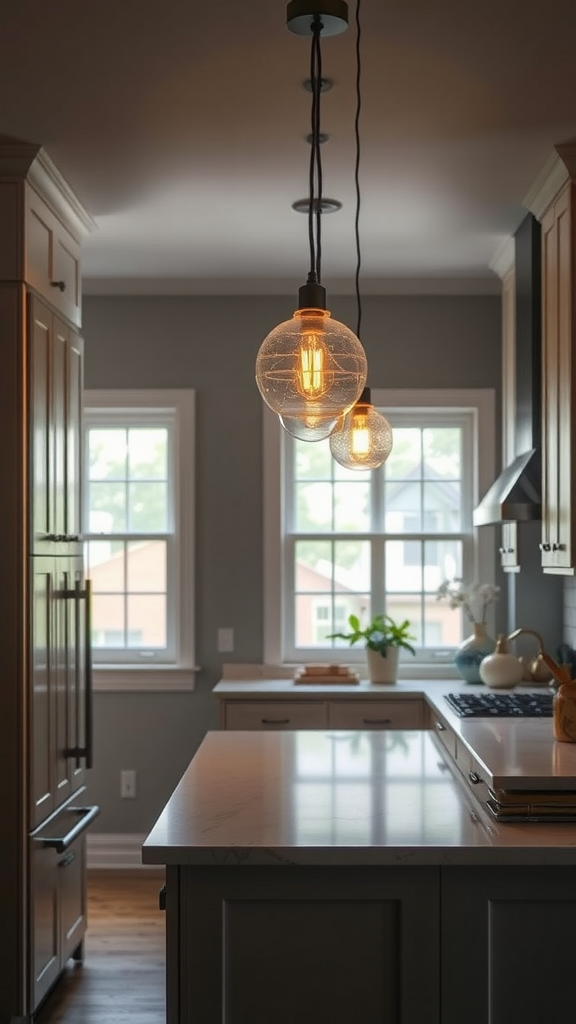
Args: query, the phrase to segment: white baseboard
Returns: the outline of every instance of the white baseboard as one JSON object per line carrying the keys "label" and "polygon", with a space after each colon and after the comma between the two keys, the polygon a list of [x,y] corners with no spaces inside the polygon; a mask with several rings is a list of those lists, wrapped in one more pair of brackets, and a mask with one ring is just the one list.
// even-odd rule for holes
{"label": "white baseboard", "polygon": [[87,869],[141,869],[146,870],[152,868],[158,869],[158,865],[147,865],[142,863],[142,844],[147,836],[138,833],[122,834],[115,833],[109,834],[87,832]]}

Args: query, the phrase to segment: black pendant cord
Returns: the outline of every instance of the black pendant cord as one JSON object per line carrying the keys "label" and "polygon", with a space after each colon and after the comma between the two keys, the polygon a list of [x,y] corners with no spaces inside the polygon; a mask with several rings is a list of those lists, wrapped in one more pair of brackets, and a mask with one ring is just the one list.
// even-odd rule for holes
{"label": "black pendant cord", "polygon": [[308,282],[321,282],[321,238],[322,190],[323,184],[320,145],[320,116],[322,81],[322,63],[320,37],[323,26],[320,16],[316,15],[311,25],[312,33],[310,75],[312,99],[311,112],[311,146],[309,176],[309,199],[308,224],[310,255],[310,269]]}
{"label": "black pendant cord", "polygon": [[359,125],[362,104],[361,91],[361,54],[360,47],[361,37],[360,14],[361,0],[357,0],[356,5],[356,107],[354,127],[355,132],[356,150],[355,171],[354,175],[356,196],[355,229],[356,254],[357,256],[355,278],[355,286],[357,309],[357,323],[356,336],[361,339],[362,305],[360,290],[361,254],[359,224],[360,220],[361,198],[359,175],[361,150]]}

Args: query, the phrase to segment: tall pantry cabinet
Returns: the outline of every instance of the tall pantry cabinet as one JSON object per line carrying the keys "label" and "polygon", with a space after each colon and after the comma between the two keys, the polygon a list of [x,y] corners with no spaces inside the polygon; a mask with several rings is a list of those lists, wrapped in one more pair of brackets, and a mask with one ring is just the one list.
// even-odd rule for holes
{"label": "tall pantry cabinet", "polygon": [[82,373],[80,243],[94,224],[44,151],[37,146],[0,137],[0,523],[0,553],[4,575],[1,626],[3,661],[0,677],[0,797],[3,814],[0,865],[3,893],[0,903],[0,953],[3,973],[0,988],[0,1024],[28,1021],[61,972],[70,955],[81,956],[85,922],[85,829],[99,811],[86,802],[85,771],[91,760],[89,624],[89,591],[83,572],[80,529]]}

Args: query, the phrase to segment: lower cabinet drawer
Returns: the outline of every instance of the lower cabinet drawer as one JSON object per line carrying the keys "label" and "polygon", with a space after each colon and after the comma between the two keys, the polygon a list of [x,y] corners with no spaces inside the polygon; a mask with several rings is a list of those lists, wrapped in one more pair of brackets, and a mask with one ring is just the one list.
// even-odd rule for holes
{"label": "lower cabinet drawer", "polygon": [[423,729],[423,703],[418,700],[382,700],[372,701],[329,701],[329,726],[333,728],[360,729]]}
{"label": "lower cabinet drawer", "polygon": [[283,702],[274,700],[269,702],[239,701],[226,702],[225,713],[225,728],[241,730],[265,730],[272,729],[279,730],[324,728],[328,725],[327,706],[325,701]]}

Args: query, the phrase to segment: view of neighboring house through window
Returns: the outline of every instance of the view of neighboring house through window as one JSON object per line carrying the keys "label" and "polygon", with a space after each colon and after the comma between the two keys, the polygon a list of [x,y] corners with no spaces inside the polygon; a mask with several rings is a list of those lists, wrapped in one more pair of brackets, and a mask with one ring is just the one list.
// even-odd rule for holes
{"label": "view of neighboring house through window", "polygon": [[108,392],[87,394],[85,412],[85,451],[84,536],[87,573],[92,581],[92,653],[95,666],[136,666],[191,667],[191,654],[187,639],[193,623],[183,630],[182,610],[190,605],[191,584],[190,541],[183,531],[182,500],[190,496],[190,484],[182,457],[182,421],[191,415],[191,395],[185,392]]}
{"label": "view of neighboring house through window", "polygon": [[[347,471],[332,459],[328,442],[304,443],[281,431],[282,463],[278,561],[282,614],[275,633],[281,639],[281,660],[288,661],[342,659],[342,646],[347,648],[347,657],[364,657],[360,647],[349,651],[346,642],[328,638],[331,633],[346,632],[349,614],[357,615],[364,624],[381,611],[397,620],[409,619],[417,650],[417,661],[446,662],[469,628],[448,604],[437,600],[437,589],[445,578],[477,579],[481,562],[480,541],[472,525],[472,511],[478,492],[478,410],[457,399],[454,405],[385,408],[394,432],[394,449],[382,468],[372,472]],[[492,579],[493,567],[485,563],[483,580]],[[274,558],[275,546],[268,542],[267,553]],[[269,587],[275,574],[266,572]]]}

